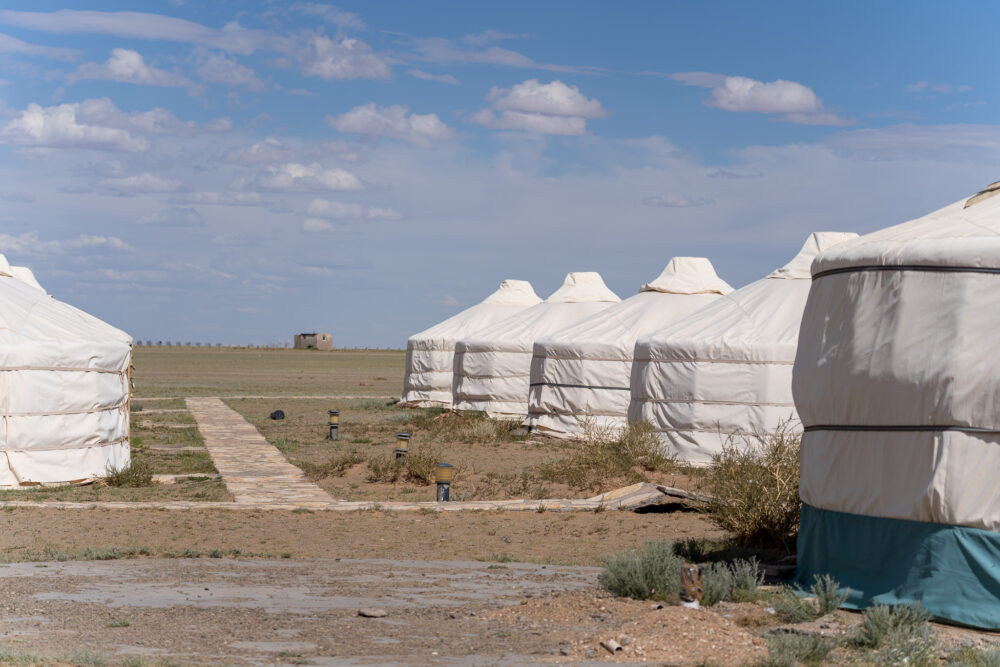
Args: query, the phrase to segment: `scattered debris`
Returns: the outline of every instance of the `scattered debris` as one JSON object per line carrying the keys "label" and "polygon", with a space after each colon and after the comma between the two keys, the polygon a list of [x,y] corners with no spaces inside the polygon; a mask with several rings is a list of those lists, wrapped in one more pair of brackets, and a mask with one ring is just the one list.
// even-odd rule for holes
{"label": "scattered debris", "polygon": [[386,610],[379,608],[363,608],[358,610],[358,616],[369,618],[382,618],[387,616],[388,614]]}
{"label": "scattered debris", "polygon": [[616,641],[612,639],[600,641],[601,646],[607,650],[611,653],[614,654],[623,650],[623,646]]}

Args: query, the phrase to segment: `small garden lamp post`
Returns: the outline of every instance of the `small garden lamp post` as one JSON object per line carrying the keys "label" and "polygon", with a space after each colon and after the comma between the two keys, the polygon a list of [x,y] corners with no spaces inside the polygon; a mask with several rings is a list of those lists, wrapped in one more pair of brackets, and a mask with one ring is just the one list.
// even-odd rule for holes
{"label": "small garden lamp post", "polygon": [[454,476],[454,468],[451,464],[445,463],[437,463],[435,470],[435,478],[437,489],[436,500],[439,502],[446,502],[450,501],[450,485]]}
{"label": "small garden lamp post", "polygon": [[339,440],[339,430],[340,414],[339,410],[328,410],[328,418],[329,432],[328,439],[335,441]]}
{"label": "small garden lamp post", "polygon": [[395,459],[399,460],[405,458],[408,453],[410,437],[411,437],[410,433],[402,432],[398,432],[395,437],[396,439],[396,447],[394,451]]}

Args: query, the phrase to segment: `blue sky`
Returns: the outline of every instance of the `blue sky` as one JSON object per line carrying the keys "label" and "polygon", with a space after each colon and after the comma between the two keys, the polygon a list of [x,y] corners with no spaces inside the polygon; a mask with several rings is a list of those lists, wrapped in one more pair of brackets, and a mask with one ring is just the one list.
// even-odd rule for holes
{"label": "blue sky", "polygon": [[504,278],[530,279],[541,297],[555,291],[566,271],[597,270],[620,296],[629,296],[676,255],[706,255],[730,284],[742,286],[786,262],[812,230],[869,232],[917,216],[973,193],[996,178],[1000,144],[991,29],[1000,17],[1000,7],[986,3],[511,2],[502,4],[438,2],[321,3],[175,2],[65,4],[7,1],[0,11],[0,249],[12,263],[29,265],[50,293],[122,327],[136,338],[254,344],[287,341],[299,330],[331,331],[341,346],[402,346],[408,336],[480,300]]}

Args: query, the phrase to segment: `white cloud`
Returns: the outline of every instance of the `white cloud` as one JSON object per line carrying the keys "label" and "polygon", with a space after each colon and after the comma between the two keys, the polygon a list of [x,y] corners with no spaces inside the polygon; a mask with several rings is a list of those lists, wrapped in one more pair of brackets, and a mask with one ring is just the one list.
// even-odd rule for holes
{"label": "white cloud", "polygon": [[[106,113],[94,113],[97,109],[84,103],[65,104],[47,107],[32,103],[0,131],[0,142],[20,146],[54,148],[81,148],[132,152],[149,150],[150,143],[146,138],[133,133],[132,128],[122,128],[118,118],[110,119]],[[87,102],[101,102],[101,100],[90,100]]]}
{"label": "white cloud", "polygon": [[257,77],[254,70],[237,62],[235,58],[228,57],[223,53],[215,52],[202,56],[195,72],[201,80],[212,83],[219,83],[231,86],[244,86],[252,92],[260,92],[266,89],[266,83]]}
{"label": "white cloud", "polygon": [[608,115],[598,100],[585,98],[576,86],[569,86],[557,80],[547,84],[542,84],[536,79],[530,79],[509,89],[492,87],[486,99],[492,101],[495,109],[531,113],[566,116],[576,116],[589,119],[604,117]]}
{"label": "white cloud", "polygon": [[740,76],[731,76],[702,72],[681,72],[672,74],[671,78],[686,85],[711,89],[711,96],[704,101],[704,105],[734,112],[753,112],[769,114],[782,114],[782,120],[794,123],[824,125],[844,125],[850,122],[826,110],[821,101],[811,88],[796,82],[785,80],[763,82]]}
{"label": "white cloud", "polygon": [[236,189],[256,189],[283,192],[340,191],[354,191],[363,189],[361,181],[353,174],[345,170],[336,168],[327,169],[318,163],[307,164],[295,163],[286,163],[269,167],[264,171],[250,178],[240,178],[233,184]]}
{"label": "white cloud", "polygon": [[170,204],[188,204],[234,206],[253,206],[270,207],[275,203],[262,199],[257,192],[233,192],[197,191],[195,192],[181,193],[172,195],[168,200]]}
{"label": "white cloud", "polygon": [[320,35],[312,35],[307,40],[307,47],[299,56],[302,62],[302,73],[308,76],[316,76],[328,80],[374,79],[379,80],[388,79],[390,75],[390,68],[382,58],[373,52],[370,46],[364,42],[355,38],[343,38],[336,40]]}
{"label": "white cloud", "polygon": [[293,150],[274,137],[268,137],[247,147],[230,149],[224,155],[224,159],[231,162],[243,164],[254,164],[288,162],[294,161],[296,154]]}
{"label": "white cloud", "polygon": [[430,73],[417,69],[410,69],[406,72],[415,78],[423,80],[435,81],[441,83],[456,85],[460,83],[458,79],[452,75],[448,74],[438,75]]}
{"label": "white cloud", "polygon": [[221,117],[209,122],[204,125],[204,129],[209,132],[227,132],[233,129],[233,125],[232,120],[228,117]]}
{"label": "white cloud", "polygon": [[146,64],[141,54],[132,49],[114,48],[109,58],[104,64],[90,63],[81,64],[76,70],[67,76],[67,80],[71,82],[90,79],[96,79],[152,86],[174,87],[191,85],[189,80],[178,72],[171,72],[153,67]]}
{"label": "white cloud", "polygon": [[98,182],[98,186],[104,194],[110,194],[116,196],[132,196],[136,194],[151,193],[169,193],[178,191],[181,187],[180,182],[170,179],[166,179],[148,172],[134,175],[103,179]]}
{"label": "white cloud", "polygon": [[334,24],[340,28],[350,28],[362,31],[365,27],[364,21],[354,13],[340,9],[332,5],[308,2],[294,3],[289,10],[319,18],[328,23]]}
{"label": "white cloud", "polygon": [[387,107],[379,107],[372,102],[355,108],[339,116],[326,118],[327,125],[341,132],[360,134],[366,136],[386,136],[409,142],[414,145],[426,148],[437,142],[452,139],[455,135],[454,131],[440,120],[436,114],[412,115],[406,105],[395,105]]}
{"label": "white cloud", "polygon": [[[537,63],[526,55],[507,49],[495,46],[484,48],[475,48],[489,41],[469,42],[474,48],[463,47],[452,40],[440,38],[415,39],[415,51],[418,59],[435,63],[462,63],[479,64],[536,69],[559,72],[586,73],[595,73],[602,72],[601,68]],[[476,36],[470,36],[475,40]]]}
{"label": "white cloud", "polygon": [[73,239],[44,241],[39,239],[37,232],[30,232],[16,236],[0,233],[0,251],[12,255],[38,255],[61,254],[74,250],[85,249],[105,248],[118,251],[135,251],[133,247],[119,238],[111,236],[96,236],[82,235]]}
{"label": "white cloud", "polygon": [[714,204],[715,200],[707,197],[691,196],[673,193],[662,195],[644,197],[642,201],[643,205],[654,207],[677,208],[683,208],[704,206]]}
{"label": "white cloud", "polygon": [[309,218],[304,221],[302,225],[302,230],[305,232],[322,232],[327,231],[333,228],[332,224],[324,220],[316,218]]}
{"label": "white cloud", "polygon": [[191,207],[171,207],[164,208],[154,213],[147,214],[139,218],[138,223],[143,224],[177,227],[185,226],[192,227],[205,225],[205,220],[197,210]]}
{"label": "white cloud", "polygon": [[319,199],[314,199],[309,205],[307,211],[310,216],[333,219],[397,220],[401,217],[399,213],[389,208],[378,208],[364,207],[355,203],[348,203]]}
{"label": "white cloud", "polygon": [[543,84],[536,79],[529,79],[508,89],[492,87],[486,99],[492,103],[492,109],[481,110],[470,117],[471,121],[489,128],[519,130],[537,133],[575,136],[587,133],[586,121],[590,119],[607,117],[608,113],[597,99],[585,97],[576,86],[569,86],[558,80]]}
{"label": "white cloud", "polygon": [[76,60],[79,56],[80,52],[74,49],[51,47],[29,43],[5,34],[0,34],[0,53],[17,53],[27,55],[38,55],[57,60],[68,61]]}
{"label": "white cloud", "polygon": [[292,40],[265,31],[244,28],[233,21],[220,29],[215,29],[187,20],[156,14],[126,11],[120,12],[109,12],[64,9],[53,12],[29,12],[10,10],[0,10],[0,24],[13,25],[39,31],[61,34],[100,34],[157,41],[171,41],[204,45],[247,56],[258,49],[269,49],[288,52],[295,48]]}
{"label": "white cloud", "polygon": [[526,33],[513,34],[515,33],[506,33],[495,30],[489,29],[481,32],[464,36],[461,41],[466,44],[477,46],[483,46],[491,42],[522,39],[529,37]]}

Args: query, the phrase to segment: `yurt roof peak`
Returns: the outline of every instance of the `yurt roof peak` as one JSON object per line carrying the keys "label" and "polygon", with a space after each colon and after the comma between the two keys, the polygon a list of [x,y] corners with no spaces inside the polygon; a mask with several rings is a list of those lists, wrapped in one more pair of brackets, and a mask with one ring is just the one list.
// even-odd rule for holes
{"label": "yurt roof peak", "polygon": [[642,285],[638,292],[655,292],[675,294],[727,294],[733,291],[732,287],[717,275],[712,264],[706,257],[673,257],[658,277],[653,281]]}
{"label": "yurt roof peak", "polygon": [[495,305],[510,305],[514,306],[523,305],[529,306],[542,302],[541,298],[537,296],[530,282],[521,280],[505,279],[501,283],[498,289],[483,300],[481,303]]}
{"label": "yurt roof peak", "polygon": [[815,257],[826,249],[845,241],[859,237],[856,233],[844,232],[812,232],[796,256],[785,265],[765,277],[771,279],[811,279],[811,274],[810,268]]}
{"label": "yurt roof peak", "polygon": [[616,303],[622,300],[605,285],[599,273],[595,272],[572,272],[567,274],[562,286],[546,299],[544,303],[612,302]]}

